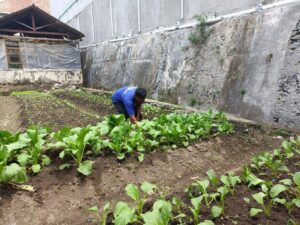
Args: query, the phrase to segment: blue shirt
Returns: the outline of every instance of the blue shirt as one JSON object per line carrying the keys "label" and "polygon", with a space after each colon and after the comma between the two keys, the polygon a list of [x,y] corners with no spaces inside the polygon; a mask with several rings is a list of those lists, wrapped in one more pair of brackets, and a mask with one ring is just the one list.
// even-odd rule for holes
{"label": "blue shirt", "polygon": [[137,87],[123,87],[116,91],[112,96],[112,102],[114,103],[118,103],[118,102],[123,104],[129,116],[135,116],[134,103],[134,98]]}

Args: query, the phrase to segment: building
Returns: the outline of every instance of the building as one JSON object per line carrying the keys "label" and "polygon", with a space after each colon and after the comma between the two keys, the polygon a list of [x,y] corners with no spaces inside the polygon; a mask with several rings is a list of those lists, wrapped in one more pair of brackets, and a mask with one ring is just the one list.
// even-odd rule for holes
{"label": "building", "polygon": [[28,7],[0,18],[0,83],[10,83],[43,81],[81,83],[82,79],[80,55],[80,51],[77,47],[81,39],[84,35],[75,29],[65,24],[34,5]]}
{"label": "building", "polygon": [[50,5],[49,0],[0,0],[0,13],[11,13],[20,10],[33,4],[34,4],[43,10],[48,13],[50,13]]}

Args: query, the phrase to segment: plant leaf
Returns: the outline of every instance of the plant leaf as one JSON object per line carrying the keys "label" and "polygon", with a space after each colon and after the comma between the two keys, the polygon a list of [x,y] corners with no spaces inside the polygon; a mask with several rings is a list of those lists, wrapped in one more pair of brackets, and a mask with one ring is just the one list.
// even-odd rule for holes
{"label": "plant leaf", "polygon": [[92,173],[92,169],[93,161],[87,160],[79,164],[79,168],[76,170],[80,173],[86,176],[90,175]]}
{"label": "plant leaf", "polygon": [[285,185],[279,184],[277,184],[271,188],[270,193],[271,198],[275,198],[276,197],[282,192],[287,190],[287,187]]}
{"label": "plant leaf", "polygon": [[299,187],[300,187],[300,172],[296,172],[293,176],[293,180],[295,184]]}
{"label": "plant leaf", "polygon": [[139,153],[138,156],[138,160],[139,162],[143,162],[144,160],[144,158],[145,154],[143,153]]}
{"label": "plant leaf", "polygon": [[292,201],[299,209],[300,207],[300,199],[293,199]]}
{"label": "plant leaf", "polygon": [[284,180],[280,180],[279,182],[287,186],[291,186],[292,184],[292,180],[290,179],[282,179]]}
{"label": "plant leaf", "polygon": [[118,202],[115,208],[114,213],[114,221],[116,225],[126,225],[135,221],[136,220],[135,209],[131,208],[127,205],[127,203],[122,202]]}
{"label": "plant leaf", "polygon": [[21,153],[23,154],[18,155],[17,160],[19,164],[23,167],[25,167],[27,164],[28,160],[30,156],[26,153]]}
{"label": "plant leaf", "polygon": [[148,182],[144,182],[141,187],[141,188],[143,192],[148,194],[152,194],[154,193],[154,189],[157,189],[157,186],[154,184],[152,184]]}
{"label": "plant leaf", "polygon": [[191,202],[195,209],[198,208],[200,207],[198,206],[200,206],[203,199],[203,196],[198,196],[200,197],[193,198],[192,197]]}
{"label": "plant leaf", "polygon": [[212,181],[213,184],[216,184],[218,181],[217,175],[215,171],[212,169],[211,169],[206,172],[206,173],[210,181]]}
{"label": "plant leaf", "polygon": [[210,220],[206,220],[202,222],[197,225],[214,225],[214,222]]}
{"label": "plant leaf", "polygon": [[59,166],[59,170],[63,170],[70,167],[72,165],[68,163],[64,163],[66,164],[63,164]]}
{"label": "plant leaf", "polygon": [[46,166],[50,165],[51,161],[49,157],[47,155],[43,155],[42,162],[44,163],[42,164]]}
{"label": "plant leaf", "polygon": [[96,206],[94,206],[90,208],[87,210],[90,212],[98,213],[98,207]]}
{"label": "plant leaf", "polygon": [[214,218],[216,218],[220,216],[222,212],[222,208],[218,206],[213,206],[211,211]]}
{"label": "plant leaf", "polygon": [[140,197],[140,196],[138,188],[135,184],[128,184],[125,189],[128,196],[132,198],[132,199],[136,201],[141,198]]}
{"label": "plant leaf", "polygon": [[246,203],[250,204],[250,198],[245,197],[243,198]]}
{"label": "plant leaf", "polygon": [[264,192],[261,192],[257,193],[252,195],[252,196],[259,204],[263,205],[264,204],[264,200],[263,200],[266,195],[267,194],[262,193]]}
{"label": "plant leaf", "polygon": [[263,210],[261,209],[255,208],[251,208],[250,211],[250,217],[254,217],[259,213],[263,212]]}
{"label": "plant leaf", "polygon": [[18,165],[19,164],[13,163],[9,165],[4,167],[1,174],[0,178],[1,182],[8,183],[8,182],[23,183],[28,180],[27,179],[26,170]]}
{"label": "plant leaf", "polygon": [[273,203],[277,203],[283,205],[285,205],[286,201],[286,199],[280,198],[274,198],[273,201]]}
{"label": "plant leaf", "polygon": [[36,165],[32,165],[32,168],[31,166],[33,173],[39,173],[41,169],[41,168],[40,164],[34,164]]}
{"label": "plant leaf", "polygon": [[19,141],[17,142],[6,145],[7,148],[9,152],[16,150],[21,149],[27,146],[27,143],[24,143]]}

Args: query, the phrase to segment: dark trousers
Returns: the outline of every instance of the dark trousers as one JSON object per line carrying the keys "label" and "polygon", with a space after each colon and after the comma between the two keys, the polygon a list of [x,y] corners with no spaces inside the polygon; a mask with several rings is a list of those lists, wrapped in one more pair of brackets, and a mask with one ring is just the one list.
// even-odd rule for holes
{"label": "dark trousers", "polygon": [[[129,119],[129,114],[127,112],[125,107],[123,103],[119,102],[115,103],[113,103],[116,111],[118,114],[123,114],[127,120],[128,117]],[[142,116],[141,114],[139,120],[142,120]],[[135,112],[136,114],[137,110],[135,107]],[[136,115],[135,115],[136,117],[138,116]]]}
{"label": "dark trousers", "polygon": [[113,103],[116,111],[118,114],[122,114],[126,117],[124,118],[129,118],[129,116],[127,112],[123,103],[119,102],[115,103]]}

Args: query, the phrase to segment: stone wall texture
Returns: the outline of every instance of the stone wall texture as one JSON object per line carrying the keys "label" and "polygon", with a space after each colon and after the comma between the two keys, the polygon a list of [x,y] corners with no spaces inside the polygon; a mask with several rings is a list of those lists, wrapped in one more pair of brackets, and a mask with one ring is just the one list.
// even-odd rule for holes
{"label": "stone wall texture", "polygon": [[213,32],[206,43],[199,45],[192,45],[187,38],[193,29],[180,30],[166,33],[158,33],[120,42],[105,43],[83,50],[82,57],[84,80],[86,86],[114,90],[125,85],[133,85],[146,87],[153,98],[183,105],[192,105],[201,109],[216,108],[246,118],[277,125],[293,129],[300,130],[300,61],[300,33],[299,16],[300,4],[296,4],[268,10],[232,19],[222,21],[210,27]]}

